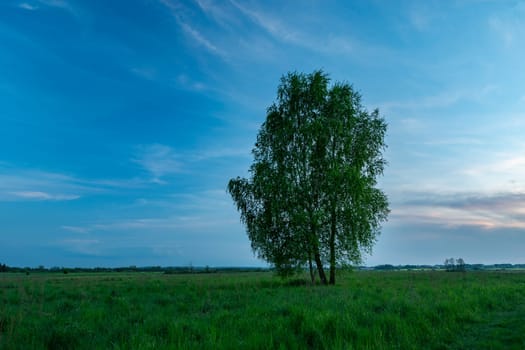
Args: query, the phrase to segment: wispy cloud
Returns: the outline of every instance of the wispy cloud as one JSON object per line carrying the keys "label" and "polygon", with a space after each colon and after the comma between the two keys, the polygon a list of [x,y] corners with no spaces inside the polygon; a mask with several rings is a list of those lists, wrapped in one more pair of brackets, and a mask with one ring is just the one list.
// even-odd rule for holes
{"label": "wispy cloud", "polygon": [[440,29],[439,24],[445,22],[449,16],[444,7],[440,6],[436,6],[436,3],[428,2],[413,1],[406,4],[406,11],[405,15],[407,20],[406,22],[410,25],[410,29],[420,32],[439,31]]}
{"label": "wispy cloud", "polygon": [[187,233],[204,230],[209,231],[215,231],[221,229],[226,229],[233,224],[239,223],[237,218],[211,218],[208,216],[193,215],[189,216],[183,216],[177,215],[163,218],[143,218],[116,220],[112,222],[92,225],[92,229],[99,231],[114,231],[118,230],[127,231],[139,230],[148,231],[162,231],[169,230],[174,232],[187,234]]}
{"label": "wispy cloud", "polygon": [[76,226],[62,225],[61,228],[62,229],[69,232],[84,234],[88,233],[91,231],[90,229],[86,227]]}
{"label": "wispy cloud", "polygon": [[17,5],[19,6],[18,7],[25,10],[33,11],[38,9],[39,8],[38,6],[27,3],[21,3]]}
{"label": "wispy cloud", "polygon": [[299,32],[294,31],[284,25],[282,22],[275,18],[268,16],[264,12],[251,9],[235,1],[231,0],[229,1],[242,13],[251,19],[255,23],[257,24],[267,32],[276,38],[283,41],[298,44],[303,46],[307,43],[301,39]]}
{"label": "wispy cloud", "polygon": [[137,145],[130,160],[133,163],[138,164],[147,174],[138,175],[132,178],[112,179],[83,178],[67,174],[36,169],[30,169],[15,167],[7,163],[0,163],[0,201],[69,201],[88,196],[101,195],[110,195],[116,193],[122,189],[128,190],[145,188],[153,183],[166,184],[167,177],[184,172],[191,172],[200,167],[203,162],[228,158],[249,157],[249,148],[219,147],[213,147],[186,151],[182,153],[178,153],[170,146],[159,144]]}
{"label": "wispy cloud", "polygon": [[137,178],[127,179],[86,179],[60,173],[47,171],[36,169],[29,169],[14,167],[5,163],[0,165],[0,201],[64,201],[73,200],[92,195],[108,194],[117,189],[127,188],[127,189],[144,187],[146,180]]}
{"label": "wispy cloud", "polygon": [[210,53],[215,55],[223,59],[227,59],[227,54],[213,43],[200,31],[189,23],[182,15],[183,10],[183,6],[179,3],[174,2],[170,0],[160,0],[160,3],[167,7],[171,11],[173,16],[175,20],[179,26],[188,37],[195,43],[200,46],[204,48]]}
{"label": "wispy cloud", "polygon": [[230,211],[231,208],[233,208],[231,200],[225,189],[211,189],[209,190],[202,191],[195,193],[181,193],[171,196],[174,200],[176,209],[192,213],[205,213],[220,217],[224,217],[224,212]]}
{"label": "wispy cloud", "polygon": [[458,169],[458,180],[462,182],[470,188],[488,189],[492,192],[500,191],[507,191],[518,192],[525,191],[525,181],[523,180],[525,175],[525,162],[523,158],[517,158],[499,162],[503,168],[497,168],[498,162],[494,162],[487,160],[487,165],[479,164],[468,164],[463,168]]}
{"label": "wispy cloud", "polygon": [[489,25],[491,29],[499,35],[504,46],[508,48],[512,46],[515,40],[516,31],[511,24],[496,17],[494,17],[489,20]]}
{"label": "wispy cloud", "polygon": [[181,74],[176,78],[175,82],[176,86],[187,91],[200,92],[207,89],[207,87],[205,83],[193,80],[185,74]]}
{"label": "wispy cloud", "polygon": [[164,178],[171,175],[191,172],[194,165],[204,161],[217,160],[228,158],[245,158],[250,157],[249,147],[242,147],[238,148],[230,147],[213,147],[191,150],[187,150],[183,152],[176,152],[172,147],[161,144],[151,144],[147,145],[140,145],[136,147],[136,151],[131,161],[138,164],[151,175],[150,181],[161,184],[167,183]]}
{"label": "wispy cloud", "polygon": [[148,80],[155,80],[157,76],[157,72],[155,68],[147,67],[134,67],[130,69],[132,73],[141,78]]}
{"label": "wispy cloud", "polygon": [[[389,191],[399,198],[403,198],[404,193],[410,192],[416,189],[429,193],[457,193],[462,192],[481,193],[485,196],[493,196],[499,193],[525,193],[525,159],[524,155],[525,148],[509,142],[504,150],[501,145],[494,146],[487,144],[484,138],[447,138],[434,142],[421,142],[416,144],[421,156],[412,153],[410,148],[407,152],[412,158],[412,162],[403,161],[402,166],[398,165],[387,170],[387,174],[384,181]],[[501,147],[497,150],[486,150],[491,147]],[[445,153],[440,156],[439,152]]]}
{"label": "wispy cloud", "polygon": [[416,99],[404,101],[387,102],[379,103],[379,108],[384,112],[388,112],[394,110],[416,110],[442,108],[446,108],[463,101],[476,101],[480,102],[488,95],[498,88],[494,85],[488,84],[480,89],[477,87],[470,89],[463,89],[447,90],[433,95],[425,96]]}
{"label": "wispy cloud", "polygon": [[58,242],[58,245],[62,246],[66,249],[75,253],[79,253],[81,254],[98,256],[102,255],[102,245],[100,240],[96,239],[65,239]]}
{"label": "wispy cloud", "polygon": [[75,12],[70,2],[63,0],[36,0],[41,4],[50,7],[58,8],[66,10],[70,12],[75,13]]}
{"label": "wispy cloud", "polygon": [[227,55],[223,51],[219,49],[206,38],[200,32],[181,20],[178,20],[179,24],[186,34],[187,34],[197,43],[204,47],[210,52],[224,58]]}
{"label": "wispy cloud", "polygon": [[420,31],[423,31],[430,27],[430,19],[427,13],[420,9],[411,9],[409,13],[409,20],[413,27]]}
{"label": "wispy cloud", "polygon": [[73,15],[78,16],[78,11],[73,7],[69,1],[61,0],[35,0],[28,2],[22,2],[17,5],[20,8],[25,10],[32,11],[40,10],[44,8],[54,8],[66,11]]}
{"label": "wispy cloud", "polygon": [[471,137],[454,137],[452,138],[442,138],[434,140],[431,140],[423,142],[423,144],[428,145],[482,145],[483,143],[482,139]]}
{"label": "wispy cloud", "polygon": [[94,234],[102,232],[128,231],[143,232],[160,232],[171,231],[179,233],[204,232],[214,232],[222,229],[226,230],[239,223],[238,217],[235,212],[230,198],[225,189],[210,189],[191,193],[177,193],[147,200],[143,198],[135,204],[141,208],[139,212],[143,213],[147,209],[155,208],[154,212],[148,209],[148,212],[164,214],[154,214],[148,218],[142,215],[138,217],[129,216],[129,213],[118,215],[112,219],[97,220],[83,225],[71,225],[65,224],[60,227],[62,230],[74,233],[89,233]]}
{"label": "wispy cloud", "polygon": [[217,23],[223,27],[229,27],[233,24],[238,24],[239,20],[237,16],[235,16],[234,12],[230,11],[229,12],[229,8],[225,2],[221,2],[217,3],[213,1],[207,0],[196,0],[196,2],[199,7],[204,13],[210,17]]}
{"label": "wispy cloud", "polygon": [[46,172],[37,170],[20,169],[5,167],[7,168],[0,168],[0,200],[4,201],[25,200],[71,200],[80,198],[82,193],[86,193],[87,187],[80,184],[73,178],[62,174]]}
{"label": "wispy cloud", "polygon": [[351,56],[355,58],[381,55],[383,58],[390,54],[382,47],[378,47],[362,42],[348,32],[342,35],[324,32],[319,30],[318,23],[311,22],[310,25],[305,25],[302,20],[297,22],[302,24],[295,26],[291,25],[292,21],[288,18],[280,17],[270,14],[266,11],[247,6],[245,2],[238,2],[234,0],[229,1],[237,10],[274,39],[283,43],[290,44],[310,51],[316,54],[334,55],[335,54]]}
{"label": "wispy cloud", "polygon": [[[185,198],[191,202],[174,205],[172,214],[164,216],[140,218],[125,218],[112,220],[105,222],[95,223],[84,228],[92,232],[113,232],[118,231],[131,232],[135,231],[142,232],[155,232],[160,233],[168,231],[183,235],[208,232],[209,233],[230,231],[234,225],[238,225],[239,221],[230,203],[222,200],[199,199],[198,201],[192,202],[193,198]],[[200,207],[197,203],[201,203]]]}
{"label": "wispy cloud", "polygon": [[488,230],[514,228],[521,229],[525,228],[525,193],[505,193],[484,195],[480,194],[459,193],[443,194],[420,193],[411,195],[415,198],[396,206],[392,211],[391,221],[404,224],[433,225],[445,227],[473,227],[484,230]]}
{"label": "wispy cloud", "polygon": [[491,16],[488,21],[488,26],[500,39],[504,47],[509,48],[516,48],[520,47],[522,38],[525,33],[525,25],[523,21],[523,17],[525,14],[525,5],[521,2],[517,2],[508,12]]}
{"label": "wispy cloud", "polygon": [[151,144],[149,145],[141,145],[137,147],[136,153],[132,161],[143,167],[146,171],[150,173],[152,177],[151,181],[158,183],[165,183],[161,178],[165,176],[182,172],[182,163],[179,156],[171,147],[160,144]]}
{"label": "wispy cloud", "polygon": [[317,52],[322,51],[332,51],[335,47],[339,52],[344,51],[349,52],[354,50],[354,45],[350,42],[348,38],[330,36],[326,37],[321,40],[318,39],[316,33],[307,33],[302,30],[294,29],[285,24],[288,21],[268,14],[261,10],[248,7],[245,3],[240,3],[234,0],[230,0],[230,3],[245,16],[276,40],[286,43],[291,44]]}
{"label": "wispy cloud", "polygon": [[[250,3],[232,0],[218,3],[207,0],[197,0],[194,6],[170,0],[157,0],[169,9],[179,27],[194,44],[228,63],[242,64],[247,61],[281,62],[284,54],[293,52],[289,46],[307,50],[316,55],[329,56],[336,54],[369,61],[368,57],[376,56],[391,57],[390,53],[383,47],[375,46],[360,40],[349,31],[336,34],[319,30],[320,24],[315,16],[295,18],[293,13],[285,17],[265,8],[262,3],[258,7]],[[205,14],[196,20],[197,15]]]}
{"label": "wispy cloud", "polygon": [[19,192],[8,192],[12,195],[19,198],[33,200],[75,200],[81,197],[78,195],[59,194],[49,193],[38,191],[21,191]]}
{"label": "wispy cloud", "polygon": [[251,157],[250,152],[250,147],[229,148],[231,147],[219,147],[217,148],[212,148],[203,150],[196,152],[191,156],[192,160],[197,161],[207,160],[212,159],[235,158],[247,158]]}
{"label": "wispy cloud", "polygon": [[154,255],[158,256],[162,256],[169,257],[173,260],[173,257],[183,256],[184,254],[184,250],[182,245],[171,243],[173,244],[164,244],[160,245],[158,244],[152,245],[149,247]]}
{"label": "wispy cloud", "polygon": [[475,175],[480,176],[484,174],[494,174],[499,175],[506,174],[512,176],[516,178],[522,178],[525,174],[525,156],[518,154],[502,154],[499,159],[487,161],[482,163],[473,165],[462,170],[463,173],[470,175]]}

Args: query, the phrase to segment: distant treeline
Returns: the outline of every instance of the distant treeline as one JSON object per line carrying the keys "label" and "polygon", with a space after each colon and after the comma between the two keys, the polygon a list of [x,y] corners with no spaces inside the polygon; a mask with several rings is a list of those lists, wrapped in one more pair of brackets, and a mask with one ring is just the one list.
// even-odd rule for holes
{"label": "distant treeline", "polygon": [[[272,268],[258,267],[212,267],[206,266],[202,267],[190,266],[169,267],[153,266],[141,267],[133,266],[109,268],[110,267],[80,268],[52,267],[48,268],[43,266],[35,267],[11,267],[4,264],[0,264],[0,272],[27,273],[49,272],[60,273],[81,273],[136,272],[158,272],[168,274],[192,274],[215,273],[252,272],[259,272],[272,271]],[[447,270],[447,265],[397,265],[385,264],[372,267],[364,266],[355,267],[356,270],[375,270],[379,271],[400,270]],[[464,264],[464,270],[469,271],[494,270],[517,269],[525,269],[525,264],[492,264],[488,265],[482,264]]]}
{"label": "distant treeline", "polygon": [[78,267],[74,268],[58,267],[52,267],[48,268],[43,266],[35,267],[10,267],[5,264],[0,264],[0,272],[29,273],[45,272],[74,273],[122,272],[159,272],[167,274],[210,273],[247,272],[256,272],[269,271],[269,268],[255,267],[211,267],[207,266],[201,267],[190,266],[170,267],[152,266],[142,267],[132,266],[111,268],[109,267],[82,268]]}
{"label": "distant treeline", "polygon": [[[446,270],[450,271],[450,267],[446,265],[395,265],[386,264],[382,265],[378,265],[374,267],[366,267],[364,266],[358,268],[361,270]],[[461,270],[475,271],[484,270],[493,270],[516,269],[525,269],[525,264],[510,264],[507,263],[503,264],[491,264],[487,265],[483,264],[464,264],[464,266]]]}

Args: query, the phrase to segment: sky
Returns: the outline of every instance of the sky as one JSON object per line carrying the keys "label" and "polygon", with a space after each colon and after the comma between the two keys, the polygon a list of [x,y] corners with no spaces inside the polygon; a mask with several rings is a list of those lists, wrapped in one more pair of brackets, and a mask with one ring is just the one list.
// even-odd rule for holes
{"label": "sky", "polygon": [[234,205],[226,190],[228,180],[237,176],[246,177],[253,159],[251,151],[268,107],[275,101],[280,77],[290,71],[309,73],[322,68],[334,82],[349,82],[360,92],[367,110],[378,108],[388,124],[385,157],[389,163],[378,185],[389,197],[391,212],[370,255],[365,256],[364,264],[441,264],[448,257],[463,258],[466,263],[525,263],[525,20],[525,2],[514,0],[381,1],[117,0],[1,0],[0,5],[0,261],[10,266],[83,267],[108,266],[267,266],[255,257]]}

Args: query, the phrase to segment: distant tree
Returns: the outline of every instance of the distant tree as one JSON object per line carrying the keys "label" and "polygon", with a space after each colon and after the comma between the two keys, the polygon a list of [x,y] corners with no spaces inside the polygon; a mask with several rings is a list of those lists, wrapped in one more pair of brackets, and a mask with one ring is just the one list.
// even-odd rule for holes
{"label": "distant tree", "polygon": [[453,258],[447,258],[444,263],[445,267],[447,271],[454,271],[455,267],[455,259]]}
{"label": "distant tree", "polygon": [[455,258],[450,258],[446,259],[444,264],[446,269],[446,271],[465,271],[466,267],[466,265],[463,259],[461,258],[453,259]]}
{"label": "distant tree", "polygon": [[456,270],[459,271],[464,272],[466,268],[464,260],[462,258],[458,258],[456,261]]}
{"label": "distant tree", "polygon": [[[277,102],[268,108],[267,117],[260,130],[253,150],[254,162],[250,168],[250,178],[231,179],[227,187],[241,215],[241,220],[246,226],[253,250],[261,258],[273,264],[280,275],[288,275],[308,264],[313,283],[316,270],[323,284],[335,284],[335,264],[360,263],[362,251],[370,251],[389,212],[387,197],[377,186],[377,177],[382,175],[386,162],[382,154],[386,146],[384,141],[387,125],[377,110],[368,113],[361,104],[361,97],[350,85],[337,83],[330,88],[328,76],[319,70],[310,74],[290,73],[282,78],[277,93]],[[325,263],[330,266],[329,282],[325,272]]]}
{"label": "distant tree", "polygon": [[7,272],[8,270],[8,266],[5,264],[0,264],[0,272]]}

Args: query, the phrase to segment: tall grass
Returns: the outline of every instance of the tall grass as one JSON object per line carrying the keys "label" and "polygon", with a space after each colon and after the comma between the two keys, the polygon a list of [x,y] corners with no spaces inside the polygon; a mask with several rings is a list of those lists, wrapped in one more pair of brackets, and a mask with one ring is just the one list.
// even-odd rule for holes
{"label": "tall grass", "polygon": [[239,348],[262,349],[497,349],[524,349],[525,342],[525,274],[497,272],[456,273],[436,272],[355,272],[341,274],[335,287],[311,286],[302,280],[283,281],[268,273],[254,273],[195,275],[167,275],[151,273],[59,274],[0,274],[0,349],[58,349],[79,348],[150,349]]}

